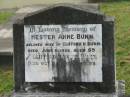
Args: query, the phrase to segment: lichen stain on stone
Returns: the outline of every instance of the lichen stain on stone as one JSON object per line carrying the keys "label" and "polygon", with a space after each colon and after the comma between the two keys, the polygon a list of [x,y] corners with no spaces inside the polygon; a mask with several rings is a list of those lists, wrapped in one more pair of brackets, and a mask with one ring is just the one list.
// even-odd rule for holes
{"label": "lichen stain on stone", "polygon": [[[50,53],[47,54],[47,58],[45,59],[47,59],[49,71],[52,73],[52,80],[55,82],[80,82],[84,81],[85,82],[84,76],[85,77],[89,75],[89,70],[88,72],[89,66],[89,64],[86,69],[86,62],[89,62],[89,59],[85,58],[87,59],[81,57],[79,53],[78,53],[74,56],[72,57],[74,58],[71,57],[58,52],[57,54],[56,52],[56,58],[51,58],[49,57]],[[87,77],[88,81],[89,80],[88,78],[90,77]],[[86,72],[87,70],[87,74]]]}

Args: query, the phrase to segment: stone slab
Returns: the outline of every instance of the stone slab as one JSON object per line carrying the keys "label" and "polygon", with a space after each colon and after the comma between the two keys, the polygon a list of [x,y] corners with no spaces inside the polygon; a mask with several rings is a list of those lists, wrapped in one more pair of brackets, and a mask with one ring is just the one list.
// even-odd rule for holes
{"label": "stone slab", "polygon": [[31,93],[22,93],[18,92],[20,93],[15,93],[10,97],[126,97],[125,94],[125,81],[123,80],[120,80],[116,81],[116,83],[117,88],[115,89],[117,89],[116,93],[110,93],[106,94],[100,93],[84,94],[80,93],[74,94],[58,93],[60,94],[56,93],[58,94],[54,93],[35,93],[37,94]]}
{"label": "stone slab", "polygon": [[118,82],[116,83],[118,87],[117,88],[117,92],[119,97],[125,97],[125,81],[123,80],[118,80],[120,81],[116,81]]}
{"label": "stone slab", "polygon": [[93,2],[98,2],[101,0],[30,0],[32,1],[28,0],[29,1],[25,0],[27,1],[19,0],[10,0],[12,1],[6,0],[1,0],[0,7],[0,9],[7,8],[18,8],[29,5],[44,4],[51,4],[64,3],[79,4],[87,3],[90,2],[88,3]]}
{"label": "stone slab", "polygon": [[54,93],[48,93],[50,94],[42,93],[34,93],[36,94],[31,93],[25,94],[27,93],[23,94],[25,93],[15,93],[17,94],[13,94],[15,95],[11,97],[119,97],[115,94],[107,94],[97,93],[93,94],[95,93],[89,94],[82,94],[78,93],[76,94],[72,94],[58,93],[60,94],[56,93],[58,94]]}
{"label": "stone slab", "polygon": [[[0,11],[9,11],[7,10],[12,11],[17,11],[15,12],[16,14],[16,15],[12,17],[8,23],[3,25],[0,25],[0,55],[12,55],[13,51],[13,38],[12,33],[13,29],[12,31],[12,26],[14,22],[15,21],[21,19],[23,19],[26,14],[38,11],[39,10],[47,8],[47,7],[51,5],[39,4],[38,5],[34,5],[26,6],[16,9],[11,9],[13,10],[9,9],[0,9]],[[86,4],[81,3],[83,4],[75,4],[76,6],[81,7],[86,10],[88,9],[95,10],[99,10],[99,5],[97,4],[90,4],[84,3]],[[60,4],[63,5],[71,5],[69,4],[65,3],[67,4]],[[56,3],[55,7],[57,5]]]}
{"label": "stone slab", "polygon": [[12,55],[13,51],[13,39],[11,38],[3,38],[5,39],[0,38],[0,55]]}
{"label": "stone slab", "polygon": [[[54,5],[36,12],[32,13],[28,15],[22,20],[21,21],[17,21],[14,25],[14,55],[15,61],[14,59],[15,73],[15,91],[19,92],[20,91],[28,92],[29,91],[34,92],[32,91],[56,92],[60,92],[75,93],[79,92],[86,93],[94,92],[107,93],[115,93],[115,71],[114,52],[114,21],[98,11],[96,11],[89,9],[87,10],[81,7],[78,7],[74,5],[64,5],[58,4],[60,5]],[[103,30],[103,34],[102,32],[103,38],[103,61],[102,59],[103,65],[103,69],[102,67],[103,73],[103,82],[99,83],[94,82],[86,83],[78,82],[80,83],[64,83],[66,82],[60,83],[52,83],[48,82],[44,83],[34,82],[35,83],[27,82],[25,80],[25,74],[24,45],[24,25],[46,25],[49,24],[53,24],[58,25],[58,24],[62,25],[73,24],[102,24]],[[77,61],[75,65],[79,65]],[[62,62],[59,64],[62,64],[63,60]]]}

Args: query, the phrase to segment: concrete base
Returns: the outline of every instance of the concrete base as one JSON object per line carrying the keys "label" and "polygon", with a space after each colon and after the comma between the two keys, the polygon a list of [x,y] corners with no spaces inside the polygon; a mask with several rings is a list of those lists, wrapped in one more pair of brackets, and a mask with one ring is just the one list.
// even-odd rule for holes
{"label": "concrete base", "polygon": [[102,94],[104,93],[77,93],[73,94],[65,93],[38,93],[40,92],[34,93],[25,93],[17,92],[19,93],[15,93],[10,97],[123,97],[125,94],[125,81],[121,80],[120,81],[116,81],[117,91],[116,93]]}
{"label": "concrete base", "polygon": [[85,94],[80,93],[74,94],[60,93],[47,93],[49,94],[45,93],[14,93],[13,97],[119,97],[115,94],[105,94],[99,93]]}

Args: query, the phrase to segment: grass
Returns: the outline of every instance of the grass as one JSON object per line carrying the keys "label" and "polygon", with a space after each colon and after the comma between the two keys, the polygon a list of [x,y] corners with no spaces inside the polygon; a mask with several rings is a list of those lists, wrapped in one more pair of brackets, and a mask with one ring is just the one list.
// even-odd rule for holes
{"label": "grass", "polygon": [[9,12],[4,11],[0,12],[0,24],[6,23],[10,18],[10,17],[14,15],[14,13],[13,12]]}
{"label": "grass", "polygon": [[116,61],[117,79],[120,80],[125,80],[126,82],[126,93],[129,94],[130,94],[130,2],[124,1],[122,2],[115,2],[105,3],[101,4],[101,9],[104,13],[108,15],[116,17],[115,18],[115,27],[116,33],[115,31],[116,47]]}
{"label": "grass", "polygon": [[[126,1],[121,1],[123,2],[116,2],[102,3],[101,6],[101,10],[107,15],[114,16],[116,21],[115,25],[116,33],[115,31],[116,47],[116,61],[117,69],[116,67],[117,73],[117,79],[120,80],[125,80],[126,82],[126,93],[129,94],[130,94],[130,2]],[[13,88],[12,73],[12,67],[10,66],[0,66],[0,94],[10,93],[11,92]],[[0,23],[5,23],[13,14],[14,13],[4,12],[0,12]]]}
{"label": "grass", "polygon": [[0,68],[0,97],[4,97],[1,95],[9,95],[13,89],[13,79],[12,81],[13,77],[12,65],[6,65],[8,66],[1,65]]}

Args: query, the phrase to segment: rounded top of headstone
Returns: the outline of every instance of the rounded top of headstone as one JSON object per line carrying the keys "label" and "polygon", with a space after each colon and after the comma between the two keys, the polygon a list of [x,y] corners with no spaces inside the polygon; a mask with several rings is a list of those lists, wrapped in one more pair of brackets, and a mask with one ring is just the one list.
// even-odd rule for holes
{"label": "rounded top of headstone", "polygon": [[57,4],[44,7],[44,8],[39,10],[25,15],[24,18],[19,19],[21,20],[16,21],[16,23],[20,23],[20,24],[22,23],[23,25],[23,23],[28,25],[29,24],[33,24],[31,25],[36,24],[86,24],[86,23],[88,24],[93,23],[95,24],[102,23],[105,19],[106,18],[104,14],[99,11],[99,5],[97,4],[80,4],[78,5],[74,4],[60,3],[62,4]]}
{"label": "rounded top of headstone", "polygon": [[87,12],[98,14],[103,15],[99,10],[100,10],[99,4],[90,4],[92,3],[88,4],[76,4],[62,3],[58,3],[60,4],[46,5],[46,7],[44,7],[44,8],[37,11],[31,13],[26,16],[26,17],[37,14],[43,12],[47,10],[49,10],[57,8],[61,9],[62,8],[69,8],[82,11]]}
{"label": "rounded top of headstone", "polygon": [[25,16],[24,20],[24,24],[77,24],[96,23],[94,24],[101,23],[103,21],[104,15],[101,13],[100,13],[98,9],[99,9],[98,5],[94,4],[87,4],[85,8],[85,4],[84,7],[81,5],[64,4],[57,4],[55,5],[49,6],[45,8],[35,12],[31,13],[26,16]]}

